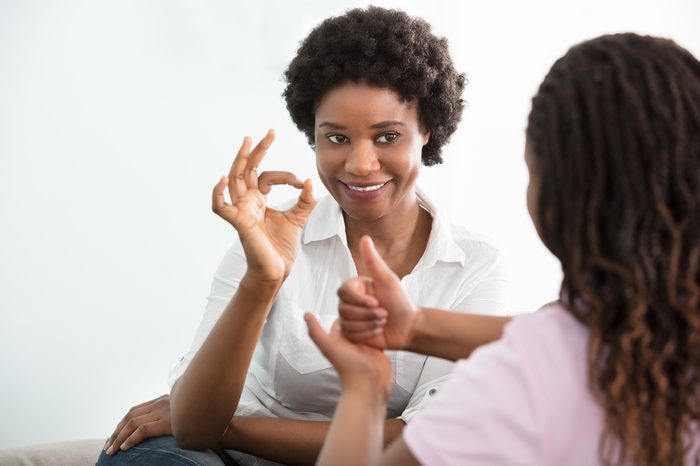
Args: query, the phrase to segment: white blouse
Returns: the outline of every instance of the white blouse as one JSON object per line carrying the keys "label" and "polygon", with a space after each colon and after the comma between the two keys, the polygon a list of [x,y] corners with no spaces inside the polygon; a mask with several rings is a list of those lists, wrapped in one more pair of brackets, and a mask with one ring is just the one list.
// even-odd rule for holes
{"label": "white blouse", "polygon": [[[340,385],[336,371],[309,338],[303,316],[304,312],[314,312],[327,331],[338,316],[337,290],[348,278],[358,275],[347,242],[341,207],[328,195],[319,202],[310,216],[302,236],[302,242],[297,258],[272,307],[254,354],[236,415],[254,415],[294,419],[331,420],[340,394]],[[490,239],[447,223],[421,190],[417,190],[419,202],[433,217],[431,233],[424,253],[412,272],[401,279],[401,284],[413,302],[418,305],[492,315],[505,314],[505,298],[508,285],[503,258],[497,246]],[[397,417],[408,422],[453,370],[453,364],[445,360],[403,351],[387,351],[394,369],[394,384],[388,403],[387,417]],[[206,309],[190,350],[171,371],[168,382],[172,385],[183,373],[233,296],[246,269],[246,261],[240,241],[236,241],[224,257],[214,277]]]}

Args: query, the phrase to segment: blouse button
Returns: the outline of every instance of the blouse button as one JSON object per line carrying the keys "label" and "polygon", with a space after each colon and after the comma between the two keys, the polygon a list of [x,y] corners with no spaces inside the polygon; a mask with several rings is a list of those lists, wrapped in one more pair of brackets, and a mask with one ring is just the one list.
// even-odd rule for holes
{"label": "blouse button", "polygon": [[428,395],[432,397],[433,396],[437,393],[437,389],[436,388],[432,388],[428,391]]}

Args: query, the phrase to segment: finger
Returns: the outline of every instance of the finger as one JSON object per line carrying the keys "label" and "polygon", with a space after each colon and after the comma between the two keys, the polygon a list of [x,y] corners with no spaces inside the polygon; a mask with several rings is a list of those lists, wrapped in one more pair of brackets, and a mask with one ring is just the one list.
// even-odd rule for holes
{"label": "finger", "polygon": [[258,178],[258,188],[262,194],[267,195],[270,191],[272,186],[277,185],[289,185],[302,190],[303,184],[293,173],[285,171],[264,171]]}
{"label": "finger", "polygon": [[357,344],[360,343],[364,343],[375,338],[383,333],[383,327],[374,327],[376,328],[354,332],[345,332],[343,333],[347,339]]}
{"label": "finger", "polygon": [[239,207],[226,203],[224,193],[228,179],[225,175],[219,181],[213,190],[212,197],[212,211],[221,217],[228,220],[235,217]]}
{"label": "finger", "polygon": [[325,356],[330,360],[329,353],[332,352],[333,345],[332,344],[330,335],[323,329],[315,316],[311,313],[308,312],[303,315],[308,328],[309,335],[312,340]]}
{"label": "finger", "polygon": [[163,419],[159,419],[155,421],[142,424],[119,446],[120,450],[125,451],[149,438],[172,434],[171,433],[170,421]]}
{"label": "finger", "polygon": [[220,212],[224,207],[226,205],[224,193],[228,182],[228,177],[223,176],[214,187],[212,195],[212,210],[216,213]]}
{"label": "finger", "polygon": [[360,241],[360,248],[362,259],[369,274],[373,281],[379,283],[386,284],[393,281],[397,281],[398,278],[381,257],[374,246],[372,239],[368,235],[364,235]]}
{"label": "finger", "polygon": [[132,407],[129,411],[120,421],[106,443],[104,447],[105,450],[114,443],[114,441],[125,426],[132,418],[142,416],[149,413],[154,410],[164,406],[169,410],[169,395],[165,394],[156,398],[139,404]]}
{"label": "finger", "polygon": [[130,437],[133,433],[139,429],[141,425],[153,422],[158,420],[159,416],[156,414],[148,412],[147,414],[130,417],[117,434],[106,451],[107,455],[112,455],[118,451],[125,440]]}
{"label": "finger", "polygon": [[271,145],[275,138],[275,130],[269,129],[267,133],[251,152],[245,168],[245,172],[244,177],[247,188],[252,189],[258,188],[258,179],[257,170],[264,156]]}
{"label": "finger", "polygon": [[313,188],[311,179],[307,179],[303,182],[302,191],[300,194],[296,204],[290,209],[290,213],[296,217],[302,222],[304,223],[316,205],[316,201],[313,195]]}
{"label": "finger", "polygon": [[377,307],[370,308],[363,306],[358,306],[341,302],[339,306],[339,314],[343,322],[348,321],[363,321],[382,320],[387,318],[388,314],[385,308]]}
{"label": "finger", "polygon": [[233,202],[246,193],[247,189],[244,177],[245,177],[245,171],[250,155],[251,137],[245,136],[242,144],[233,162],[229,172],[228,181],[229,193]]}
{"label": "finger", "polygon": [[342,331],[346,334],[354,334],[366,331],[375,330],[373,329],[382,328],[386,323],[386,319],[358,320],[344,320],[344,318],[341,322],[341,327]]}
{"label": "finger", "polygon": [[378,306],[379,304],[376,298],[372,295],[367,293],[367,287],[368,283],[365,277],[356,277],[348,280],[338,289],[337,293],[341,303],[344,303],[373,308]]}
{"label": "finger", "polygon": [[[104,447],[104,450],[107,451],[111,445],[113,445],[121,432],[123,431],[126,425],[132,418],[140,416],[148,413],[150,409],[149,405],[156,400],[151,400],[151,401],[132,407],[129,411],[120,421],[117,425],[114,431],[110,436],[107,442]],[[126,436],[127,435],[122,435],[122,441]]]}

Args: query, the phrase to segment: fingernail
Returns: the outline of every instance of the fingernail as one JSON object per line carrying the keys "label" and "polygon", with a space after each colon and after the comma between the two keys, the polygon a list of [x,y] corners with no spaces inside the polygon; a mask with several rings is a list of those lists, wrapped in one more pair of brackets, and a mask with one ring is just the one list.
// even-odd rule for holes
{"label": "fingernail", "polygon": [[114,446],[110,446],[106,451],[106,454],[111,456],[114,452]]}
{"label": "fingernail", "polygon": [[384,326],[382,325],[386,324],[386,319],[376,319],[375,322],[375,326],[379,327],[380,326]]}
{"label": "fingernail", "polygon": [[128,448],[126,444],[126,442],[125,442],[120,446],[120,450],[122,451],[126,451]]}

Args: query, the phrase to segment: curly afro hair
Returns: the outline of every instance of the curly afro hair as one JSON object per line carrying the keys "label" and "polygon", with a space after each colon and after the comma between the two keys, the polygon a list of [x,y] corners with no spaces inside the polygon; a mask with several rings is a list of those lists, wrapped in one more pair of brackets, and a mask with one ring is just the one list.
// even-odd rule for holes
{"label": "curly afro hair", "polygon": [[442,163],[441,149],[448,141],[460,121],[464,103],[461,97],[465,82],[465,76],[455,70],[448,49],[447,39],[433,36],[429,23],[419,18],[414,18],[401,11],[372,7],[365,9],[354,9],[341,16],[328,18],[319,25],[302,41],[295,57],[284,74],[287,84],[283,93],[292,119],[299,129],[304,132],[313,147],[314,141],[315,110],[322,96],[333,87],[347,81],[362,81],[395,91],[406,101],[417,102],[419,119],[422,128],[430,132],[430,141],[423,147],[422,162],[427,166]]}

